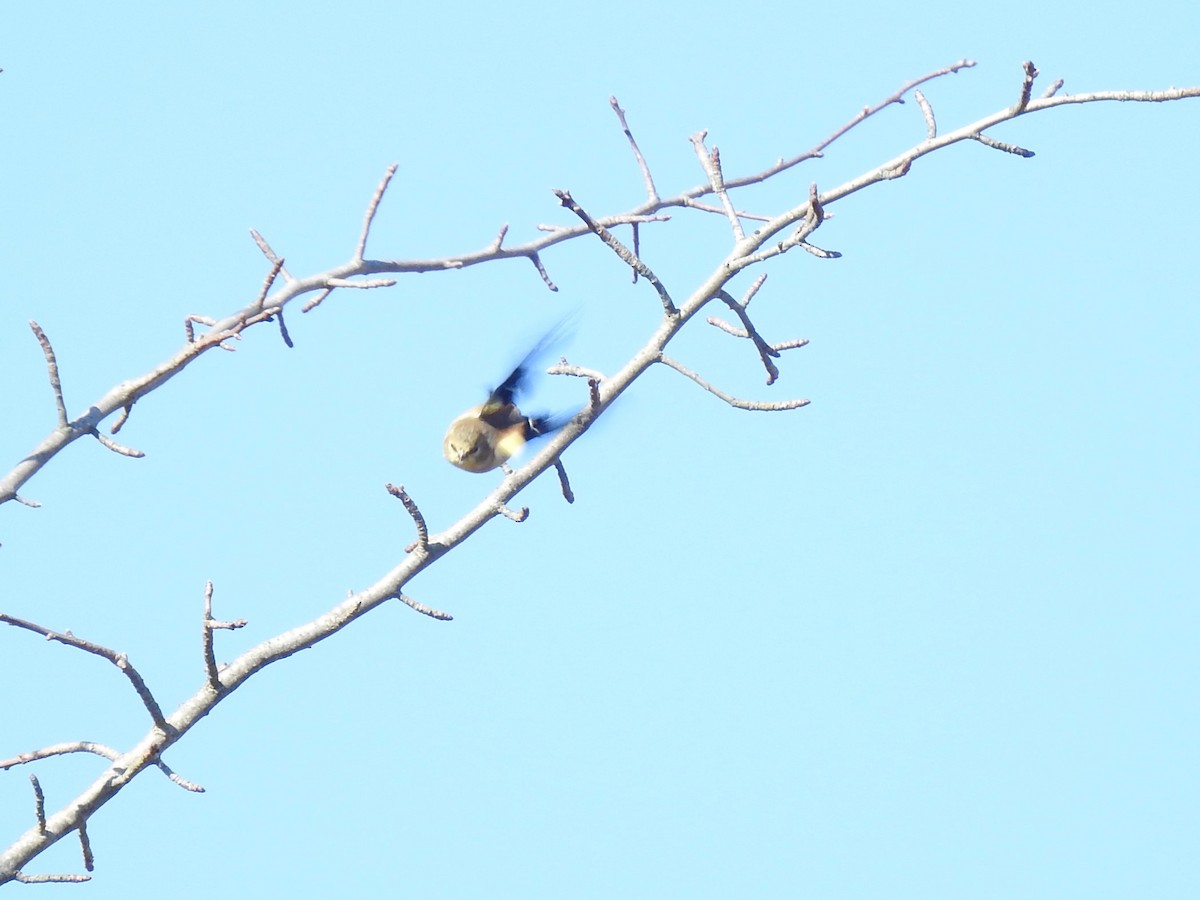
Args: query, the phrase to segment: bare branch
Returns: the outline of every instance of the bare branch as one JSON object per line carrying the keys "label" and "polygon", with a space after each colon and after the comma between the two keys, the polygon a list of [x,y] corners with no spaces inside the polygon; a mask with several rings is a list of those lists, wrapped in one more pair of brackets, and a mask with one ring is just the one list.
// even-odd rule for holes
{"label": "bare branch", "polygon": [[707,132],[701,131],[689,137],[696,154],[714,192],[720,201],[725,214],[729,221],[736,241],[744,240],[745,235],[740,220],[725,187],[724,177],[720,162],[719,150],[716,146],[709,152],[704,143]]}
{"label": "bare branch", "polygon": [[307,313],[322,303],[332,292],[334,288],[327,287],[316,296],[303,304],[301,308],[302,313]]}
{"label": "bare branch", "polygon": [[204,605],[202,623],[202,653],[205,669],[207,682],[214,691],[220,692],[222,688],[219,678],[219,673],[215,658],[213,630],[209,624],[212,619],[212,606],[213,584],[211,580],[206,582],[204,594]]}
{"label": "bare branch", "polygon": [[1027,108],[1030,101],[1032,88],[1034,81],[1039,74],[1035,65],[1030,61],[1024,61],[1022,65],[1023,66],[1024,76],[1019,97],[1014,111],[1019,114]]}
{"label": "bare branch", "polygon": [[196,314],[188,314],[185,318],[185,330],[188,343],[194,343],[195,339],[194,324],[202,324],[211,327],[216,325],[216,320],[207,316]]}
{"label": "bare branch", "polygon": [[533,251],[528,257],[546,286],[552,291],[557,292],[558,288],[549,276],[539,254]]}
{"label": "bare branch", "polygon": [[527,519],[529,512],[528,507],[521,507],[517,510],[512,509],[506,505],[502,504],[498,504],[495,511],[514,522],[521,523]]}
{"label": "bare branch", "polygon": [[78,831],[83,859],[85,869],[89,872],[94,871],[94,857],[86,828],[86,820],[82,820],[78,826]]}
{"label": "bare branch", "polygon": [[806,399],[772,402],[747,401],[732,396],[718,389],[675,360],[665,355],[661,355],[657,361],[667,365],[735,408],[753,411],[778,411],[794,409],[808,405],[811,401]]}
{"label": "bare branch", "polygon": [[931,139],[936,137],[937,133],[937,129],[936,120],[931,106],[922,92],[918,89],[913,91],[913,95],[921,110],[925,120],[927,129],[927,137]]}
{"label": "bare branch", "polygon": [[384,288],[393,286],[397,283],[396,279],[384,279],[352,280],[336,278],[329,278],[326,285],[331,288],[371,289],[378,288]]}
{"label": "bare branch", "polygon": [[50,384],[55,398],[59,427],[65,426],[69,424],[56,358],[49,339],[36,321],[30,320],[30,325],[43,351],[47,364]]}
{"label": "bare branch", "polygon": [[567,473],[560,459],[555,459],[554,465],[560,481],[560,485],[564,498],[569,504],[573,504],[575,498],[570,485]]}
{"label": "bare branch", "polygon": [[52,745],[35,751],[29,752],[4,760],[0,760],[0,770],[4,770],[54,756],[80,752],[85,752],[94,754],[110,760],[116,759],[120,754],[114,749],[105,745],[86,741],[76,741]]}
{"label": "bare branch", "polygon": [[47,833],[45,810],[45,797],[39,781],[35,774],[30,773],[29,777],[34,794],[35,804],[35,816],[39,833],[43,835]]}
{"label": "bare branch", "polygon": [[664,286],[646,264],[632,253],[609,231],[602,225],[591,217],[574,199],[568,191],[555,189],[554,193],[559,198],[562,205],[574,213],[628,265],[632,267],[643,277],[650,281],[658,293],[666,314],[672,317],[676,316],[678,312]]}
{"label": "bare branch", "polygon": [[770,346],[776,352],[792,349],[802,348],[811,342],[807,339],[796,339],[774,344]]}
{"label": "bare branch", "polygon": [[759,353],[762,362],[767,372],[767,385],[773,384],[777,379],[780,373],[771,358],[779,355],[759,334],[750,319],[745,307],[725,291],[721,290],[715,296],[726,304],[738,317],[743,325],[744,333],[738,336],[749,338],[754,344]]}
{"label": "bare branch", "polygon": [[606,377],[597,370],[571,365],[563,357],[559,363],[547,368],[547,374],[556,375],[563,375],[587,378],[589,388],[589,408],[593,411],[599,409],[601,402],[599,391],[599,385]]}
{"label": "bare branch", "polygon": [[257,311],[262,310],[268,294],[282,270],[284,263],[284,258],[278,258],[274,262],[260,289],[259,294],[251,307]]}
{"label": "bare branch", "polygon": [[627,123],[625,115],[625,110],[620,107],[616,96],[611,96],[609,100],[611,106],[618,118],[621,127],[629,143],[643,177],[648,202],[655,203],[658,199],[658,194],[652,177],[647,164]]}
{"label": "bare branch", "polygon": [[257,246],[271,264],[280,263],[279,272],[287,282],[291,282],[295,280],[287,271],[282,264],[282,259],[278,257],[268,243],[258,231],[251,227],[250,233]]}
{"label": "bare branch", "polygon": [[394,595],[400,600],[411,608],[420,613],[440,621],[453,621],[453,615],[435,609],[411,598],[401,592]]}
{"label": "bare branch", "polygon": [[47,639],[68,645],[108,660],[120,670],[130,681],[149,713],[156,726],[165,730],[168,726],[159,706],[136,669],[128,660],[126,655],[94,643],[76,637],[69,632],[59,633],[26,620],[0,613],[0,623],[6,623],[41,635]]}
{"label": "bare branch", "polygon": [[[775,164],[753,175],[726,181],[726,188],[730,189],[760,182],[807,160],[823,157],[825,149],[867,119],[893,104],[902,104],[904,95],[909,91],[929,81],[977,65],[973,60],[962,59],[951,65],[937,70],[907,83],[894,93],[874,106],[865,107],[853,118],[833,133],[806,152],[788,159],[781,159]],[[687,192],[689,196],[698,196],[709,192],[701,188],[695,188]]]}
{"label": "bare branch", "polygon": [[[213,618],[212,611],[213,584],[211,580],[206,582],[204,593],[204,604],[202,626],[202,652],[206,674],[206,682],[214,692],[221,693],[224,689],[219,677],[219,670],[215,659],[213,630],[237,630],[247,625],[247,620],[221,621]],[[168,771],[168,774],[174,781],[176,777]]]}
{"label": "bare branch", "polygon": [[372,223],[384,194],[399,165],[394,163],[389,167],[374,194],[366,212],[360,237],[353,259],[360,262],[364,259],[365,249]]}
{"label": "bare branch", "polygon": [[145,458],[145,452],[128,447],[118,443],[109,438],[96,428],[92,428],[90,432],[103,446],[121,455],[133,458]]}
{"label": "bare branch", "polygon": [[400,500],[408,513],[413,520],[417,531],[417,545],[424,553],[429,551],[429,538],[428,529],[424,518],[418,507],[402,485],[394,485],[389,483],[384,486],[390,494]]}
{"label": "bare branch", "polygon": [[92,876],[86,875],[58,874],[26,875],[20,872],[13,874],[13,879],[19,883],[31,884],[54,883],[80,883],[90,881]]}
{"label": "bare branch", "polygon": [[[441,533],[427,536],[429,553],[409,553],[369,587],[349,596],[318,617],[265,640],[217,671],[221,691],[213,691],[206,651],[206,681],[194,696],[184,701],[168,719],[152,712],[155,724],[133,748],[114,756],[103,775],[47,820],[46,834],[27,833],[13,848],[0,855],[0,879],[50,880],[58,876],[19,876],[20,866],[65,834],[75,830],[144,769],[156,765],[182,786],[189,786],[161,764],[161,754],[234,690],[262,669],[328,637],[393,596],[428,615],[435,611],[402,596],[405,584],[500,514],[522,522],[529,508],[508,506],[516,495],[553,464],[607,406],[649,368],[661,362],[729,404],[747,410],[783,410],[805,406],[808,400],[762,403],[740,399],[719,390],[661,351],[702,305],[723,294],[738,270],[783,252],[784,245],[827,257],[835,255],[809,244],[806,238],[823,219],[825,207],[867,186],[906,174],[915,160],[958,141],[978,140],[985,130],[1021,115],[1063,104],[1102,101],[1160,102],[1200,96],[1200,87],[1156,92],[1115,92],[1031,99],[1023,111],[1010,107],[951,132],[928,139],[846,183],[820,194],[813,188],[804,203],[762,220],[763,226],[738,243],[736,250],[677,307],[660,285],[655,284],[669,316],[630,360],[605,381],[589,378],[592,400],[589,412],[573,418],[519,469],[505,468],[506,478],[472,510]],[[188,343],[151,372],[122,383],[91,405],[87,414],[58,427],[0,483],[0,502],[15,498],[17,490],[49,459],[81,434],[89,434],[117,409],[128,409],[141,397],[164,384],[207,350],[239,337],[246,328],[280,314],[289,302],[312,294],[304,309],[312,308],[337,286],[364,285],[358,280],[384,274],[446,271],[498,260],[524,258],[532,262],[552,290],[539,254],[558,243],[625,224],[636,227],[631,268],[649,280],[654,276],[641,260],[636,228],[642,223],[667,221],[661,211],[675,205],[728,214],[728,209],[704,206],[695,199],[715,192],[711,182],[669,198],[655,197],[618,216],[594,219],[584,213],[579,226],[550,228],[545,235],[516,246],[504,247],[507,228],[480,250],[431,260],[372,260],[364,258],[366,238],[379,200],[371,201],[356,258],[303,279],[289,279],[282,266],[283,284],[276,282],[257,308],[252,304],[218,321],[206,319],[211,331],[197,337],[187,321]],[[865,108],[856,118],[807,153],[743,178],[719,177],[726,191],[761,181],[801,161],[816,156],[848,130],[929,79],[973,64],[966,60],[910,83],[882,104]],[[98,648],[132,678],[135,673],[122,655]],[[768,358],[782,350],[803,345],[803,340],[768,345]],[[29,630],[78,646],[82,642],[33,626]],[[69,752],[107,753],[79,742]],[[760,282],[754,283],[737,307],[744,309]],[[217,628],[208,608],[205,628]],[[560,469],[560,483],[568,494],[569,485]],[[84,880],[87,876],[61,876],[62,880]],[[4,617],[9,624],[30,624]]]}
{"label": "bare branch", "polygon": [[112,434],[118,433],[124,425],[132,411],[133,404],[131,403],[123,407],[116,420],[110,429]]}
{"label": "bare branch", "polygon": [[279,308],[276,314],[277,318],[281,337],[285,344],[289,349],[294,347],[285,323],[283,309]]}
{"label": "bare branch", "polygon": [[742,307],[747,307],[765,282],[768,276],[765,272],[758,275],[751,284],[743,296],[741,303]]}
{"label": "bare branch", "polygon": [[1006,143],[982,134],[977,134],[973,136],[975,140],[989,147],[1029,159],[1035,155],[1034,151],[1028,150],[1015,145]]}
{"label": "bare branch", "polygon": [[[0,771],[55,756],[81,752],[90,753],[112,761],[117,760],[121,755],[120,751],[106,745],[87,741],[72,741],[53,745],[0,761]],[[204,788],[179,776],[160,759],[151,761],[174,783],[190,792],[204,792]]]}

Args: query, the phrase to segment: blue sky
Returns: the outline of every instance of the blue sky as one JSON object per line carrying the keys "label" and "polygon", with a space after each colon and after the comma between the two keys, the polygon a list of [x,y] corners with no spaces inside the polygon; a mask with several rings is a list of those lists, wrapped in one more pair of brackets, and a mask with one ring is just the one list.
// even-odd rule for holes
{"label": "blue sky", "polygon": [[[208,790],[192,796],[148,772],[90,822],[98,868],[91,886],[40,887],[45,896],[230,895],[472,897],[1189,897],[1197,885],[1198,500],[1196,223],[1200,104],[1065,107],[1003,125],[994,135],[1037,151],[1030,160],[962,144],[920,160],[909,175],[841,201],[816,241],[844,255],[834,262],[795,253],[774,262],[752,310],[768,339],[808,338],[769,388],[752,351],[696,320],[672,346],[671,354],[727,391],[758,400],[810,397],[811,407],[775,415],[734,411],[666,369],[647,373],[564,458],[578,500],[565,505],[551,474],[522,492],[528,522],[496,521],[408,586],[408,594],[457,617],[443,625],[395,603],[254,678],[168,753],[167,763]],[[617,95],[665,195],[703,180],[687,136],[706,128],[729,173],[746,174],[806,149],[908,80],[967,56],[980,64],[926,88],[944,131],[1013,103],[1026,58],[1071,92],[1197,84],[1195,5],[1050,4],[1031,15],[947,3],[741,10],[723,4],[463,5],[411,11],[373,2],[313,5],[210,3],[189,8],[69,4],[0,13],[0,109],[3,113],[0,330],[4,471],[50,431],[55,410],[30,318],[54,341],[71,415],[180,348],[185,314],[228,315],[255,296],[267,269],[247,230],[256,227],[300,276],[349,259],[370,196],[389,163],[399,163],[367,255],[425,259],[482,248],[507,221],[513,243],[535,238],[538,223],[568,223],[550,188],[565,188],[597,215],[635,206],[643,188],[607,100]],[[545,254],[556,295],[521,261],[401,278],[392,290],[337,293],[314,313],[288,315],[294,350],[257,328],[230,354],[212,353],[137,406],[121,436],[148,456],[132,461],[80,440],[23,489],[44,507],[0,509],[0,610],[127,651],[168,710],[201,687],[199,621],[205,580],[215,582],[216,615],[251,623],[217,639],[222,660],[325,610],[395,565],[412,525],[382,484],[404,483],[436,531],[468,512],[499,480],[454,470],[439,457],[444,426],[504,375],[542,328],[579,309],[570,360],[611,373],[650,337],[661,307],[597,241],[575,241]],[[1,758],[67,739],[130,746],[147,730],[146,713],[113,666],[14,629],[0,631]],[[913,103],[889,109],[800,170],[747,193],[747,204],[773,211],[802,202],[810,180],[837,185],[923,139]],[[643,231],[643,256],[683,296],[729,249],[723,219],[681,215]],[[103,771],[81,756],[32,766],[56,810]],[[27,770],[0,773],[0,847],[32,824]],[[64,840],[29,871],[80,871],[77,846]],[[547,402],[583,402],[581,385],[553,385]]]}

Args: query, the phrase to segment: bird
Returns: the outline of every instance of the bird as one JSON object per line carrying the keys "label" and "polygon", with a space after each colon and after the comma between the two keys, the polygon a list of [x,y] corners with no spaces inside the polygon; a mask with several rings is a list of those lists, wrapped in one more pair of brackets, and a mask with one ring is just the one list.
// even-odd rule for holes
{"label": "bird", "polygon": [[484,403],[466,410],[450,424],[443,441],[443,452],[446,459],[458,468],[475,473],[484,473],[502,467],[533,438],[554,433],[570,421],[572,414],[566,413],[526,416],[516,405],[516,398],[527,387],[532,367],[549,345],[560,339],[567,324],[565,319],[548,332],[526,355],[511,373],[490,394]]}

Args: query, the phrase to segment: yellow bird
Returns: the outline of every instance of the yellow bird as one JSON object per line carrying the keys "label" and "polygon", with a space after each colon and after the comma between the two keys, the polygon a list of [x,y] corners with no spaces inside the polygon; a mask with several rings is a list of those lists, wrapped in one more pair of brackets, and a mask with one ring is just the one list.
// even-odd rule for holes
{"label": "yellow bird", "polygon": [[522,449],[531,438],[551,434],[570,422],[572,414],[525,416],[516,405],[515,398],[526,387],[534,359],[542,354],[548,344],[560,337],[565,324],[560,323],[537,344],[505,380],[493,390],[485,402],[464,412],[452,422],[446,433],[443,444],[444,457],[453,465],[470,472],[483,473],[502,466]]}

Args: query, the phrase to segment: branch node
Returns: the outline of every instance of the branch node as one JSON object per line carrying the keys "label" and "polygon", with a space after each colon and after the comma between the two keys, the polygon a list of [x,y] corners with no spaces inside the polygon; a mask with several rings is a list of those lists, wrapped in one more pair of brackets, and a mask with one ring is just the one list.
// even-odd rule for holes
{"label": "branch node", "polygon": [[[743,305],[737,302],[728,292],[721,290],[714,296],[726,304],[729,309],[737,315],[743,325],[744,333],[738,333],[736,329],[728,328],[720,329],[735,336],[748,338],[754,343],[767,374],[767,385],[774,384],[780,373],[771,358],[780,355],[762,337],[757,331]],[[715,320],[709,319],[711,324],[716,324]]]}
{"label": "branch node", "polygon": [[[236,630],[246,626],[248,620],[244,619],[228,621],[215,620],[212,615],[213,582],[209,580],[205,584],[202,626],[202,651],[207,683],[217,693],[223,692],[224,688],[219,678],[219,668],[215,660],[214,639],[213,632],[218,629],[225,630]],[[202,792],[203,789],[181,779],[164,766],[164,770],[172,780],[186,789]]]}

